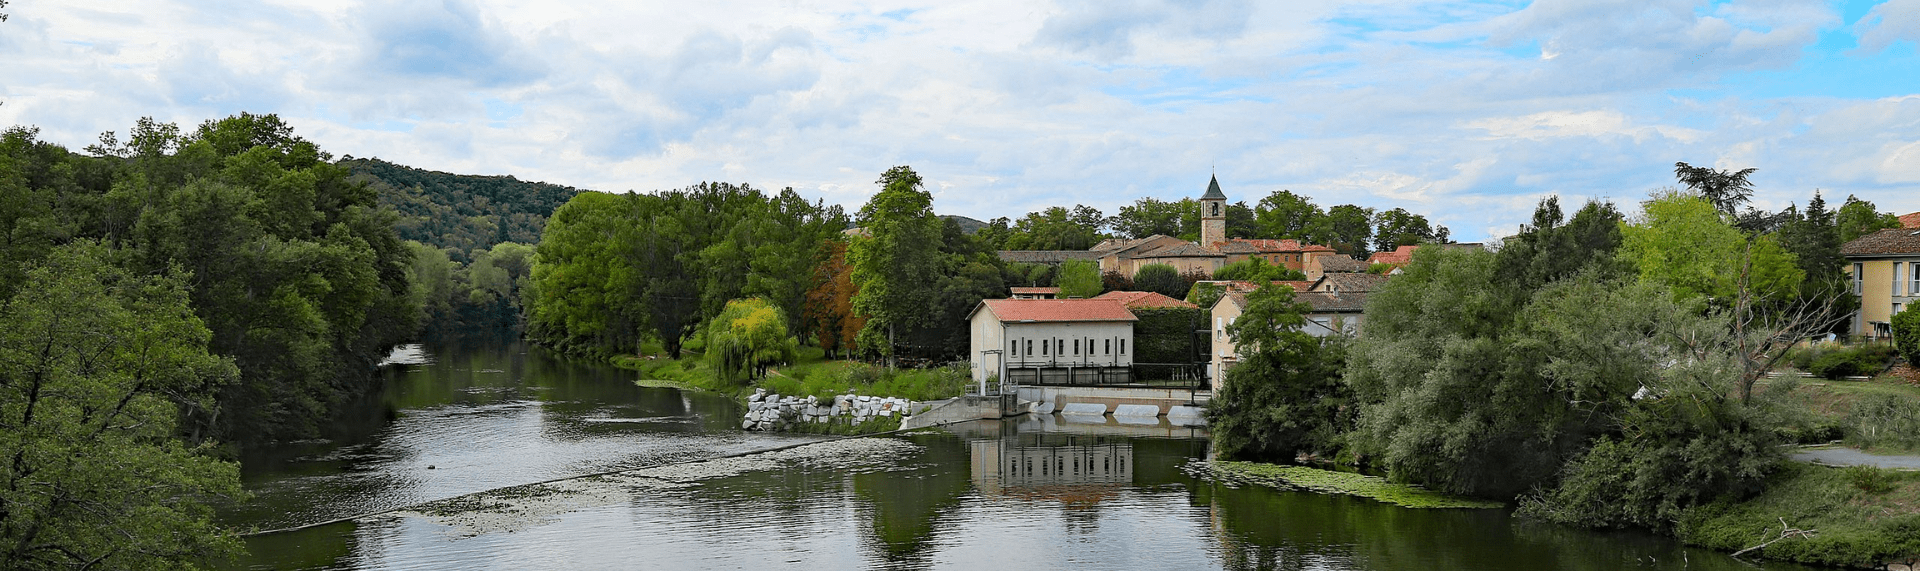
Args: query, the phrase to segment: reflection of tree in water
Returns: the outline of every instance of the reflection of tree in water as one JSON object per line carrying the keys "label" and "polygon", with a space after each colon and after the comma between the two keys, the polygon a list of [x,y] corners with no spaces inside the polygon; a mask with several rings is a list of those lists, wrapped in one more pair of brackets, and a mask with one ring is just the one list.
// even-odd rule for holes
{"label": "reflection of tree in water", "polygon": [[916,442],[926,446],[915,463],[907,470],[855,474],[852,478],[855,495],[866,504],[865,514],[871,522],[869,541],[863,542],[877,560],[867,566],[890,569],[919,569],[931,566],[931,556],[943,515],[950,514],[971,486],[967,464],[969,454],[963,444],[948,439],[921,439]]}
{"label": "reflection of tree in water", "polygon": [[1198,482],[1192,498],[1211,507],[1211,526],[1226,569],[1392,569],[1508,571],[1554,569],[1582,571],[1625,568],[1709,570],[1749,569],[1724,555],[1684,548],[1673,541],[1636,533],[1598,533],[1514,520],[1506,510],[1447,509],[1407,509],[1356,497],[1298,492],[1283,492],[1257,486],[1235,489]]}

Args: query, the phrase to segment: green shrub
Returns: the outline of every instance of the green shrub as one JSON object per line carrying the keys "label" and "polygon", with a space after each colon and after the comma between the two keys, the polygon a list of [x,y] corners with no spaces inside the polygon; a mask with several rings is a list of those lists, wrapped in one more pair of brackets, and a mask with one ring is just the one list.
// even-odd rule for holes
{"label": "green shrub", "polygon": [[1875,494],[1885,493],[1893,489],[1894,483],[1888,472],[1880,468],[1872,466],[1850,466],[1844,469],[1844,473],[1848,481],[1856,488],[1862,491]]}
{"label": "green shrub", "polygon": [[1807,371],[1815,375],[1830,379],[1840,379],[1847,376],[1874,376],[1885,370],[1893,354],[1893,348],[1888,345],[1875,343],[1852,347],[1824,351],[1813,357]]}
{"label": "green shrub", "polygon": [[1900,353],[1911,366],[1920,367],[1920,304],[1910,304],[1906,309],[1892,317],[1891,322],[1894,338],[1894,343],[1899,349]]}
{"label": "green shrub", "polygon": [[1864,447],[1898,448],[1905,449],[1920,448],[1920,402],[1909,396],[1890,394],[1874,394],[1863,398],[1856,402],[1845,419],[1849,443]]}

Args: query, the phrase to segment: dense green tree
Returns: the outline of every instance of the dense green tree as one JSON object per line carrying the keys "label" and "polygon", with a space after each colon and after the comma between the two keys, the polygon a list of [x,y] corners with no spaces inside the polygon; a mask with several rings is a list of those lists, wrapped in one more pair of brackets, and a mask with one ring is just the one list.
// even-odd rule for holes
{"label": "dense green tree", "polygon": [[1294,239],[1316,241],[1323,239],[1328,231],[1326,213],[1309,199],[1286,190],[1279,190],[1260,200],[1255,207],[1255,217],[1260,230],[1260,236],[1265,238]]}
{"label": "dense green tree", "polygon": [[1051,207],[1041,211],[1030,213],[1016,222],[1000,247],[1012,250],[1086,250],[1098,243],[1103,237],[1101,231],[1107,221],[1097,209],[1077,204],[1072,210],[1062,207]]}
{"label": "dense green tree", "polygon": [[1292,461],[1299,452],[1317,452],[1331,455],[1340,445],[1341,435],[1352,427],[1351,393],[1338,375],[1343,363],[1339,341],[1314,337],[1300,330],[1311,307],[1295,300],[1291,287],[1269,283],[1248,294],[1243,314],[1225,328],[1236,344],[1238,362],[1228,370],[1218,393],[1209,409],[1209,425],[1221,455],[1230,458],[1251,458]]}
{"label": "dense green tree", "polygon": [[1768,299],[1784,299],[1797,295],[1805,275],[1797,266],[1792,254],[1780,247],[1771,236],[1758,236],[1751,241],[1729,223],[1727,215],[1719,211],[1706,199],[1686,193],[1669,192],[1657,194],[1644,204],[1644,214],[1623,228],[1622,255],[1635,266],[1642,280],[1663,283],[1682,299],[1703,297],[1728,302],[1737,294],[1742,279],[1748,280],[1753,291]]}
{"label": "dense green tree", "polygon": [[1840,237],[1833,212],[1828,210],[1820,193],[1816,191],[1803,213],[1791,205],[1784,213],[1787,221],[1777,234],[1777,240],[1784,249],[1794,254],[1796,261],[1811,283],[1820,284],[1842,279],[1844,261],[1839,255]]}
{"label": "dense green tree", "polygon": [[13,297],[0,304],[0,451],[9,459],[0,475],[0,569],[192,569],[238,553],[241,542],[213,522],[211,501],[242,496],[238,465],[218,459],[212,443],[189,447],[176,436],[183,411],[211,411],[219,386],[235,382],[239,375],[232,361],[207,352],[210,333],[189,305],[189,277],[174,269],[155,274],[131,272],[116,265],[119,255],[91,240],[56,247],[26,269]]}
{"label": "dense green tree", "polygon": [[[858,221],[871,237],[854,240],[849,252],[853,280],[859,292],[854,299],[854,309],[869,320],[860,344],[883,349],[883,354],[894,355],[895,329],[919,327],[928,324],[932,317],[931,307],[941,267],[939,251],[927,246],[940,243],[943,226],[931,210],[932,195],[922,188],[921,178],[910,167],[898,166],[886,172],[876,183],[882,187],[859,211]],[[863,338],[873,338],[879,342],[867,343]]]}
{"label": "dense green tree", "polygon": [[1370,256],[1373,234],[1372,220],[1374,213],[1372,209],[1348,204],[1328,208],[1325,226],[1327,233],[1320,238],[1340,253],[1364,260]]}
{"label": "dense green tree", "polygon": [[1058,282],[1060,290],[1058,294],[1060,298],[1091,298],[1101,294],[1103,290],[1102,278],[1097,263],[1091,260],[1068,260],[1061,265]]}
{"label": "dense green tree", "polygon": [[1137,291],[1149,291],[1163,294],[1176,299],[1184,299],[1192,282],[1185,280],[1173,266],[1165,264],[1148,264],[1140,267],[1131,279]]}
{"label": "dense green tree", "polygon": [[1305,280],[1306,276],[1298,270],[1294,270],[1281,265],[1270,264],[1258,256],[1225,265],[1215,271],[1211,277],[1215,280],[1225,280],[1248,281],[1262,284],[1273,281],[1283,280],[1296,281]]}
{"label": "dense green tree", "polygon": [[1748,177],[1758,169],[1749,168],[1736,171],[1715,169],[1708,167],[1695,167],[1683,162],[1676,162],[1675,167],[1675,175],[1686,189],[1705,199],[1716,209],[1729,216],[1737,215],[1740,207],[1748,203],[1753,192],[1753,186]]}
{"label": "dense green tree", "polygon": [[232,436],[252,441],[313,435],[331,406],[370,384],[364,373],[393,344],[411,336],[416,326],[406,270],[415,256],[393,233],[394,215],[380,209],[375,194],[275,116],[244,114],[202,124],[190,131],[143,117],[123,140],[109,131],[84,156],[35,140],[32,129],[13,129],[0,139],[0,184],[10,192],[0,223],[9,226],[3,254],[9,272],[31,263],[55,246],[78,239],[99,239],[122,253],[115,259],[132,271],[153,275],[178,267],[195,276],[189,292],[196,312],[211,332],[210,350],[234,358],[243,378],[222,388],[218,410],[200,410],[185,420],[182,430],[197,438]]}
{"label": "dense green tree", "polygon": [[1589,201],[1570,220],[1565,220],[1556,196],[1550,196],[1539,203],[1530,224],[1522,226],[1519,232],[1503,241],[1497,256],[1497,272],[1516,288],[1515,295],[1526,295],[1552,282],[1567,278],[1584,269],[1591,269],[1609,277],[1630,273],[1633,269],[1619,262],[1616,253],[1622,241],[1621,227],[1623,216],[1610,202]]}
{"label": "dense green tree", "polygon": [[988,222],[987,225],[975,232],[975,237],[995,250],[1011,249],[1006,245],[1012,236],[1011,220],[1006,217],[998,217]]}
{"label": "dense green tree", "polygon": [[1448,243],[1450,231],[1444,226],[1431,225],[1424,216],[1411,213],[1399,207],[1389,210],[1378,212],[1375,216],[1375,229],[1373,233],[1373,247],[1375,251],[1391,251],[1400,246],[1414,245],[1431,242],[1436,243]]}
{"label": "dense green tree", "polygon": [[1635,290],[1656,287],[1645,283],[1608,292],[1585,287],[1568,288],[1567,295],[1538,304],[1573,319],[1533,322],[1536,329],[1561,330],[1530,346],[1555,344],[1548,372],[1557,384],[1572,380],[1588,390],[1574,394],[1575,412],[1608,419],[1603,432],[1590,448],[1568,461],[1557,482],[1523,500],[1521,513],[1551,521],[1591,527],[1636,526],[1670,532],[1691,508],[1723,498],[1741,498],[1756,492],[1782,457],[1768,409],[1778,407],[1778,395],[1752,401],[1735,396],[1746,368],[1739,348],[1744,332],[1725,314],[1676,305],[1669,296]]}
{"label": "dense green tree", "polygon": [[1837,212],[1835,222],[1839,232],[1839,239],[1842,244],[1883,229],[1900,228],[1898,217],[1891,213],[1880,213],[1874,204],[1849,195],[1847,200]]}
{"label": "dense green tree", "polygon": [[1005,268],[991,247],[965,232],[953,220],[945,220],[939,250],[940,271],[928,321],[910,332],[908,338],[911,344],[904,352],[926,358],[945,360],[965,358],[970,341],[971,328],[967,324],[966,317],[983,299],[1007,297],[1009,291],[1004,280]]}
{"label": "dense green tree", "polygon": [[[642,204],[654,200],[650,197],[589,192],[577,195],[556,211],[545,228],[530,275],[534,293],[527,309],[530,335],[542,342],[567,351],[630,351],[637,348],[642,325],[650,324],[651,310],[636,299],[648,291],[648,282],[637,264],[646,253],[643,237],[658,233],[637,230],[636,225],[654,222],[640,216]],[[664,341],[677,355],[678,337]],[[698,300],[674,299],[683,306]]]}
{"label": "dense green tree", "polygon": [[1114,232],[1124,238],[1136,239],[1157,235],[1178,236],[1196,231],[1199,214],[1198,202],[1191,199],[1169,202],[1149,197],[1138,199],[1131,205],[1122,206],[1110,222]]}

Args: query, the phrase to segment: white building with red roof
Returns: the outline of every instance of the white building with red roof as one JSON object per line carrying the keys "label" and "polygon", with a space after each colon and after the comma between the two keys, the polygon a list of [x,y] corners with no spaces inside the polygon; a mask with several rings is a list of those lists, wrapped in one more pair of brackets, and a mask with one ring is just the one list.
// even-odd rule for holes
{"label": "white building with red roof", "polygon": [[1043,380],[1053,384],[1086,383],[1125,383],[1131,375],[1134,323],[1139,319],[1118,299],[990,299],[982,301],[970,314],[972,379],[978,383],[994,377],[1016,384],[1038,384]]}

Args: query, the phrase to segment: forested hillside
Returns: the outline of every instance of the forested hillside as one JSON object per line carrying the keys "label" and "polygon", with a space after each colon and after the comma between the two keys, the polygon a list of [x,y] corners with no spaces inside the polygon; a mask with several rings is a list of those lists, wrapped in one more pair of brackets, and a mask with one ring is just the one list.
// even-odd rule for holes
{"label": "forested hillside", "polygon": [[365,182],[378,193],[380,205],[392,207],[401,217],[394,227],[402,239],[416,241],[446,250],[450,259],[464,264],[472,262],[475,250],[485,250],[500,242],[537,243],[548,217],[581,190],[575,188],[539,182],[522,181],[512,176],[463,175],[413,168],[376,159],[348,158],[337,163],[350,172],[354,180]]}

